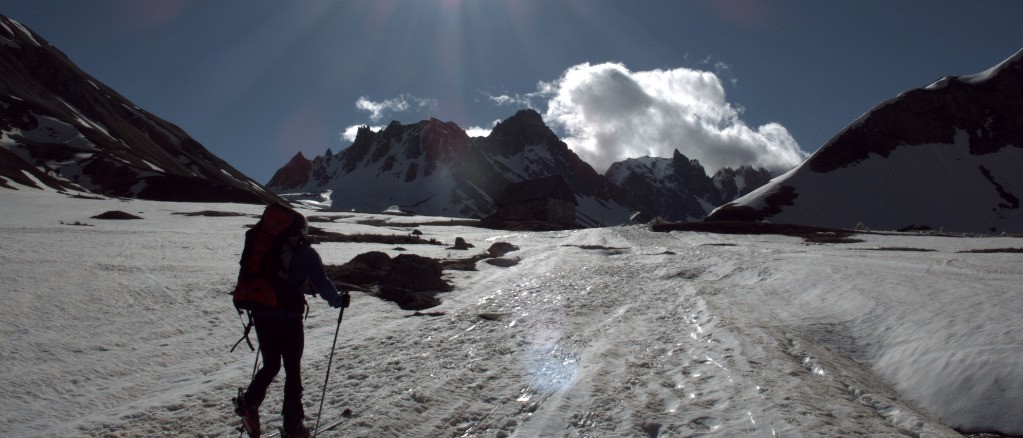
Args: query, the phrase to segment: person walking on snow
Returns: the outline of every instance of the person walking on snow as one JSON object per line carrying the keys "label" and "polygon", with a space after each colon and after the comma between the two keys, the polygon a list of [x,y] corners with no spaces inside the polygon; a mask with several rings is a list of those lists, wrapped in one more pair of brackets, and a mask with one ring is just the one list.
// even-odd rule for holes
{"label": "person walking on snow", "polygon": [[267,389],[279,372],[283,363],[285,374],[284,395],[282,411],[283,417],[282,438],[303,438],[309,436],[309,431],[302,422],[305,417],[302,401],[301,361],[304,345],[303,318],[306,304],[304,294],[307,282],[333,308],[347,307],[350,299],[347,291],[340,293],[326,275],[320,256],[308,243],[308,222],[302,217],[303,226],[300,235],[291,238],[294,248],[287,282],[288,288],[277,308],[270,310],[253,310],[252,315],[261,352],[263,364],[242,395],[235,399],[236,413],[250,425],[250,436],[259,437],[259,408],[265,398]]}

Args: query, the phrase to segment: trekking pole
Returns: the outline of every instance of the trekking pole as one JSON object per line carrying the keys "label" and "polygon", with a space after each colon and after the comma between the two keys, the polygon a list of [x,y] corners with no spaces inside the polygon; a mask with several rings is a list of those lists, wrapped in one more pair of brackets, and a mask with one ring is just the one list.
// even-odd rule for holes
{"label": "trekking pole", "polygon": [[[263,346],[261,345],[256,348],[256,361],[253,362],[253,377],[249,378],[251,383],[252,379],[256,379],[256,370],[259,369],[259,359],[260,355],[263,351]],[[240,431],[238,431],[238,438],[240,438],[246,435],[246,428],[242,427]],[[238,313],[238,318],[240,318],[242,314]]]}
{"label": "trekking pole", "polygon": [[[257,371],[261,353],[261,345],[258,345],[255,351],[256,355],[251,378],[250,379],[254,378]],[[248,339],[247,332],[251,329],[252,323],[252,318],[250,313],[250,325],[246,327],[245,331],[246,333],[245,339]],[[241,321],[241,312],[239,312],[239,317]],[[245,325],[244,320],[242,320],[243,325]],[[250,347],[251,349],[251,342],[249,342]]]}
{"label": "trekking pole", "polygon": [[256,356],[253,368],[252,375],[250,379],[254,379],[255,376],[258,369],[258,365],[260,360],[261,350],[261,346],[258,346],[256,352]]}
{"label": "trekking pole", "polygon": [[[254,363],[251,379],[254,379],[257,371],[260,359],[261,353],[261,345],[256,348],[256,357]],[[246,432],[243,426],[240,431],[239,438],[242,438]]]}
{"label": "trekking pole", "polygon": [[[257,372],[261,355],[261,344],[255,350],[255,358],[252,373],[250,380],[254,378]],[[246,335],[240,340],[235,344],[235,348],[242,340],[248,340],[248,332],[250,328],[251,330],[251,325],[247,326],[242,318],[242,314],[239,310],[239,318],[244,326],[246,326],[245,330]],[[246,432],[243,426],[240,431],[239,438],[242,438]],[[250,315],[250,324],[251,324],[252,320]],[[249,342],[249,345],[251,349],[251,342]]]}
{"label": "trekking pole", "polygon": [[340,310],[331,350],[328,361],[328,366],[326,371],[324,383],[321,395],[321,399],[317,415],[317,419],[314,427],[313,436],[315,438],[317,434],[322,412],[326,390],[331,368],[340,326],[343,318],[344,311],[347,306],[350,299],[348,293],[345,293],[342,299],[344,300]]}

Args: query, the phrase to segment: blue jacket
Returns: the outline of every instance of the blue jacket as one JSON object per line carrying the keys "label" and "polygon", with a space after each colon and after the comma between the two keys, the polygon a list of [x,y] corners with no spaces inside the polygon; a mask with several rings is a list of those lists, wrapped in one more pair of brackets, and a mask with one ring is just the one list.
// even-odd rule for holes
{"label": "blue jacket", "polygon": [[[302,297],[306,290],[306,281],[310,284],[317,293],[333,307],[340,306],[341,298],[337,289],[326,275],[320,256],[309,244],[304,242],[297,245],[290,264],[290,273],[287,283],[290,291],[294,297]],[[304,313],[304,308],[299,309],[282,309],[253,311],[254,316],[261,317],[269,317],[285,319],[294,319],[301,318]]]}

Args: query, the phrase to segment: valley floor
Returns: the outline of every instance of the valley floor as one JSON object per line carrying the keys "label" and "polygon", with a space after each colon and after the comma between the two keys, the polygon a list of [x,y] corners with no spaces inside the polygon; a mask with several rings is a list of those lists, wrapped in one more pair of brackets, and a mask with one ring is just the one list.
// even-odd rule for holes
{"label": "valley floor", "polygon": [[[357,291],[342,323],[321,424],[342,420],[341,411],[350,408],[354,415],[320,436],[662,436],[959,436],[952,428],[1023,433],[1023,374],[1018,365],[1023,359],[1023,254],[959,254],[963,249],[1023,247],[1023,239],[863,235],[864,243],[813,246],[791,237],[651,232],[644,226],[534,233],[432,225],[418,227],[425,235],[450,244],[462,236],[480,252],[499,240],[518,246],[519,264],[506,268],[477,263],[478,271],[447,271],[455,290],[444,294],[436,316],[418,316]],[[245,225],[256,222],[252,217],[194,217],[175,214],[209,209],[258,214],[257,206],[101,201],[0,191],[0,297],[0,332],[7,352],[1,357],[0,434],[7,436],[237,436],[229,399],[251,374],[254,353],[228,350],[241,333],[241,324],[230,302]],[[310,299],[303,370],[308,426],[315,422],[337,314],[321,300]],[[408,234],[416,218],[371,217],[388,222],[366,224],[367,215],[346,215],[320,227],[343,233]],[[340,264],[370,250],[402,253],[388,245],[326,243],[316,247],[327,264]],[[279,421],[281,378],[262,408],[264,427],[274,431]],[[440,258],[459,258],[476,253],[412,244],[405,252]],[[90,217],[108,210],[122,210],[144,217],[137,221],[100,221]]]}

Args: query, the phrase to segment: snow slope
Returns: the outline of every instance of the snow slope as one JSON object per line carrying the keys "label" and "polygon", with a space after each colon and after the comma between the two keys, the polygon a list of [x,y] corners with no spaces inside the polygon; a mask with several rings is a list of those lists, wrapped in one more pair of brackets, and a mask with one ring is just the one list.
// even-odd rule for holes
{"label": "snow slope", "polygon": [[[324,408],[327,423],[348,407],[356,415],[320,436],[721,436],[958,435],[949,427],[1023,434],[1023,321],[1023,254],[958,254],[965,249],[1023,247],[1021,238],[956,238],[915,235],[861,235],[865,243],[811,246],[794,237],[653,233],[640,226],[557,232],[517,233],[453,226],[423,225],[424,236],[452,243],[458,235],[481,250],[500,240],[518,245],[519,264],[506,269],[479,262],[477,271],[447,273],[456,290],[442,295],[441,316],[414,316],[374,297],[356,292],[343,322]],[[242,329],[226,295],[233,285],[244,227],[252,217],[193,217],[174,214],[212,209],[257,214],[259,206],[79,199],[27,189],[0,192],[0,331],[6,352],[0,357],[0,436],[237,436],[228,400],[251,373],[254,355],[246,350],[227,353]],[[306,413],[315,416],[336,320],[335,311],[316,299],[307,321],[304,372]],[[352,215],[321,226],[333,231],[407,234],[419,218]],[[377,249],[396,255],[392,245],[328,243],[316,246],[326,262],[340,265],[360,253]],[[279,425],[281,382],[274,384],[262,411],[265,428]],[[425,245],[407,247],[408,252],[447,259],[474,254]],[[108,210],[122,210],[145,218],[133,221],[101,221],[89,217]],[[391,221],[377,226],[358,223],[368,218]],[[881,251],[877,248],[915,248],[935,251]]]}
{"label": "snow slope", "polygon": [[[804,171],[806,162],[735,202],[758,209],[767,207],[766,199],[783,187],[797,187],[797,204],[807,208],[782,208],[780,212],[770,217],[770,221],[778,223],[792,223],[852,229],[858,222],[877,229],[897,229],[911,226],[979,233],[1023,232],[1023,216],[1018,207],[1009,204],[1000,189],[1002,185],[1011,189],[1023,187],[1023,173],[1019,172],[1017,164],[1023,162],[1023,148],[1007,148],[995,154],[972,155],[964,135],[959,135],[954,145],[925,145],[897,149],[884,159],[874,159],[826,173]],[[971,172],[958,172],[969,168]]]}
{"label": "snow slope", "polygon": [[1023,233],[1020,195],[1023,191],[1023,175],[1018,170],[1023,161],[1023,63],[1023,49],[999,64],[979,74],[959,77],[947,77],[923,88],[909,90],[872,108],[844,129],[793,170],[732,203],[720,207],[708,217],[713,220],[756,220],[836,228],[849,228],[860,222],[876,229],[943,229],[958,232],[987,233]]}

